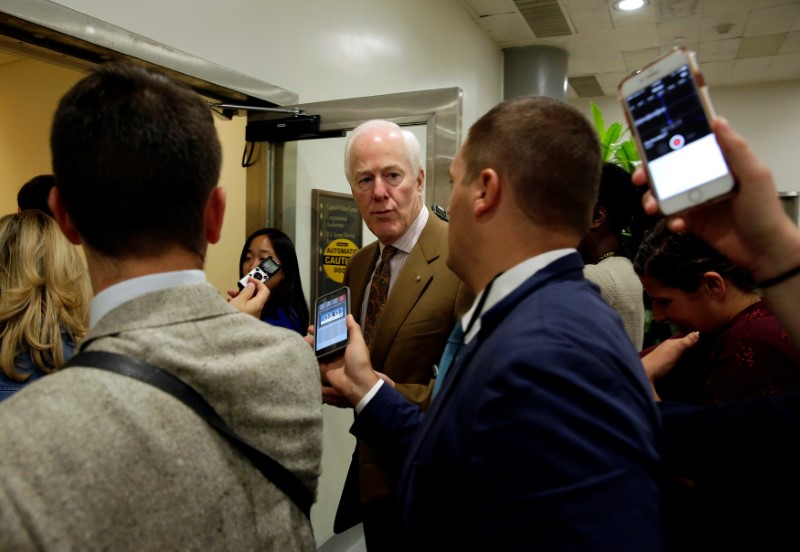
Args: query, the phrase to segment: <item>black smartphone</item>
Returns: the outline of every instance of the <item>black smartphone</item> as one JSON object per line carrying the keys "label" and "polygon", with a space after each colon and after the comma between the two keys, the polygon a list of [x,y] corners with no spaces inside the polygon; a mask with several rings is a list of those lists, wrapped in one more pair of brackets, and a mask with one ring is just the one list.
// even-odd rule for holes
{"label": "black smartphone", "polygon": [[438,204],[435,203],[431,205],[431,209],[438,217],[447,222],[449,222],[449,215],[447,210]]}
{"label": "black smartphone", "polygon": [[238,287],[240,291],[243,289],[251,277],[258,280],[265,282],[281,269],[281,264],[274,257],[269,256],[246,275],[238,281]]}
{"label": "black smartphone", "polygon": [[315,352],[318,359],[324,359],[331,358],[343,353],[345,348],[349,342],[349,338],[346,323],[346,317],[350,312],[350,294],[349,287],[345,286],[321,296],[315,301],[315,320],[314,343]]}
{"label": "black smartphone", "polygon": [[714,114],[708,91],[692,51],[678,47],[622,81],[618,88],[618,95],[648,175],[650,184],[658,199],[661,212],[668,215],[690,209],[708,202],[726,198],[734,189],[734,181],[712,131],[710,122]]}

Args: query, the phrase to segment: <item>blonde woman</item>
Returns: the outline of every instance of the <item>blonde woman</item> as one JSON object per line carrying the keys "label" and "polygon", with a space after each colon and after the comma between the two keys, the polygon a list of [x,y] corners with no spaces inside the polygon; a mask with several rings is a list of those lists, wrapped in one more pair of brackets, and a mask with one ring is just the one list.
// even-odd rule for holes
{"label": "blonde woman", "polygon": [[91,294],[88,276],[84,262],[76,248],[64,237],[54,219],[39,210],[28,210],[0,217],[0,402],[32,381],[61,367],[71,355],[76,342],[86,335]]}

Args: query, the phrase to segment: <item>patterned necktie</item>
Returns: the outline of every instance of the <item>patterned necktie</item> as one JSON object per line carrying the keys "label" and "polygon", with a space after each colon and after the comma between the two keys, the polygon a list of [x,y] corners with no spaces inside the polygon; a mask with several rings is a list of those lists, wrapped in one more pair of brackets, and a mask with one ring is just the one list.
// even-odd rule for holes
{"label": "patterned necktie", "polygon": [[442,385],[446,372],[451,365],[456,355],[464,343],[464,332],[460,319],[455,325],[448,339],[439,364],[438,372],[435,379],[432,393],[432,397],[435,397]]}
{"label": "patterned necktie", "polygon": [[381,259],[375,272],[370,286],[364,328],[364,338],[367,346],[370,346],[374,333],[375,328],[379,319],[386,301],[388,294],[391,273],[390,260],[398,250],[393,246],[385,246],[381,256]]}

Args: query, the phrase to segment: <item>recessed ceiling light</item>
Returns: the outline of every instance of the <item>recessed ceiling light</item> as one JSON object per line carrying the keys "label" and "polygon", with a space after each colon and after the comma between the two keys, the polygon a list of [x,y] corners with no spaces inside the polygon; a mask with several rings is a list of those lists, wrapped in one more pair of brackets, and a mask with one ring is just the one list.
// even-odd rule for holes
{"label": "recessed ceiling light", "polygon": [[643,7],[649,3],[649,0],[616,0],[613,5],[613,8],[622,11],[631,11],[639,9]]}

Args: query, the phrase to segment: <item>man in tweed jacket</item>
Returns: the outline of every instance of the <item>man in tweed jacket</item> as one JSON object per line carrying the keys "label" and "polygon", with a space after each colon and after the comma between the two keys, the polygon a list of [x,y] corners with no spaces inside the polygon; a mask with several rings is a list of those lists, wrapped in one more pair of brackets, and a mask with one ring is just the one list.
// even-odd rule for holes
{"label": "man in tweed jacket", "polygon": [[[241,437],[288,468],[315,494],[320,471],[322,416],[317,362],[308,344],[294,332],[267,325],[232,308],[206,280],[202,269],[207,245],[219,240],[225,203],[224,191],[216,186],[221,164],[221,149],[208,108],[197,94],[157,73],[129,64],[105,64],[78,83],[61,100],[52,125],[51,146],[56,185],[49,202],[66,237],[84,246],[95,297],[91,307],[90,332],[79,351],[120,352],[162,368],[195,388]],[[310,523],[296,506],[221,435],[181,402],[152,385],[113,373],[78,365],[49,375],[2,403],[0,418],[0,550],[316,550]]]}
{"label": "man in tweed jacket", "polygon": [[[415,137],[390,121],[372,120],[361,124],[349,135],[345,150],[345,171],[355,200],[363,219],[377,240],[356,252],[348,263],[343,282],[351,288],[352,313],[360,323],[365,323],[371,280],[382,252],[388,244],[398,249],[391,262],[392,271],[386,303],[375,326],[370,351],[372,365],[392,380],[397,390],[406,398],[423,408],[427,407],[433,387],[434,365],[438,363],[455,322],[470,306],[474,296],[446,264],[448,249],[448,224],[431,213],[423,203],[424,177],[419,144]],[[358,442],[345,481],[334,525],[337,534],[363,521],[366,547],[372,552],[387,550],[397,538],[391,528],[390,494],[398,478],[397,459]],[[342,406],[335,395],[332,400],[329,386],[322,395],[327,403]]]}

